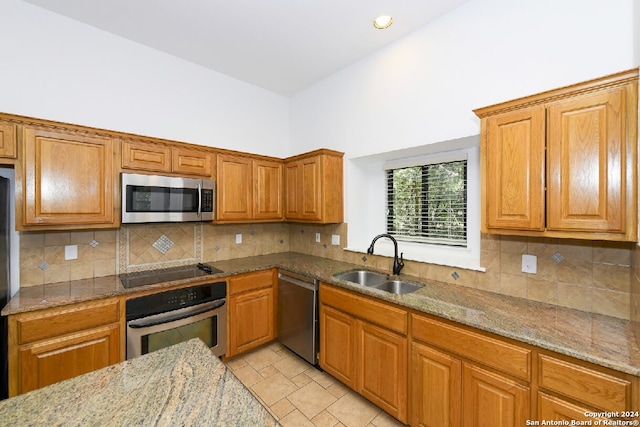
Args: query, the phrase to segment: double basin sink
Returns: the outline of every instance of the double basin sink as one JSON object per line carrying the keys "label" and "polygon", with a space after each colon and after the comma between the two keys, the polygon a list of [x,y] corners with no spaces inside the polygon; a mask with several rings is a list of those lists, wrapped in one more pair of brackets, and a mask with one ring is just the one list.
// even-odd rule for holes
{"label": "double basin sink", "polygon": [[388,276],[384,274],[367,270],[353,270],[332,275],[335,279],[342,280],[357,284],[371,288],[388,292],[399,295],[414,292],[422,288],[422,286],[417,284],[401,280],[392,279]]}

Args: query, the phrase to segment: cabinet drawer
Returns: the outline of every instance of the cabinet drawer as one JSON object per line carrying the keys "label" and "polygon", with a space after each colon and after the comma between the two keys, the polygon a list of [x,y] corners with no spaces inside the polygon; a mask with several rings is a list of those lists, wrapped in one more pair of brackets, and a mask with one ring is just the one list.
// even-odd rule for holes
{"label": "cabinet drawer", "polygon": [[49,338],[87,329],[111,323],[117,323],[119,320],[119,300],[110,300],[96,304],[80,306],[80,307],[75,306],[67,309],[57,309],[38,314],[20,316],[17,320],[18,344],[23,344],[46,338]]}
{"label": "cabinet drawer", "polygon": [[539,355],[538,361],[539,367],[539,381],[540,387],[563,394],[604,410],[623,410],[630,409],[630,402],[631,382],[578,365],[561,360],[545,355]]}
{"label": "cabinet drawer", "polygon": [[247,274],[230,278],[229,281],[229,294],[234,295],[249,291],[273,286],[273,270],[267,270],[254,273]]}
{"label": "cabinet drawer", "polygon": [[147,143],[124,141],[122,147],[122,168],[138,170],[164,172],[171,172],[171,148],[163,145]]}
{"label": "cabinet drawer", "polygon": [[459,355],[479,362],[503,372],[525,380],[530,380],[530,373],[531,351],[527,349],[486,336],[420,316],[412,315],[412,331],[414,339],[420,340]]}
{"label": "cabinet drawer", "polygon": [[320,299],[323,304],[328,305],[357,317],[407,336],[408,327],[407,312],[401,309],[393,307],[387,304],[360,297],[350,292],[334,288],[327,285],[321,284],[320,289]]}

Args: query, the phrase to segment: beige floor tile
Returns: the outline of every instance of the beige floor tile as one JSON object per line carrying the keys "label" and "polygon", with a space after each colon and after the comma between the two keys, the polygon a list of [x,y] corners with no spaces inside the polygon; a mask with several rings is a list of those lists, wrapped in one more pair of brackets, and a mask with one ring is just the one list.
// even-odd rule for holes
{"label": "beige floor tile", "polygon": [[302,373],[300,374],[299,374],[294,377],[290,378],[293,383],[300,388],[312,381],[312,380],[306,373]]}
{"label": "beige floor tile", "polygon": [[400,427],[404,425],[396,419],[390,415],[383,411],[382,411],[372,420],[371,424],[376,427]]}
{"label": "beige floor tile", "polygon": [[266,378],[276,374],[280,372],[272,365],[270,365],[263,368],[259,371],[259,374],[264,378]]}
{"label": "beige floor tile", "polygon": [[320,413],[337,400],[338,399],[318,384],[314,382],[310,382],[310,383],[289,395],[288,398],[296,407],[301,412],[309,419],[311,419]]}
{"label": "beige floor tile", "polygon": [[321,412],[321,413],[317,415],[311,420],[316,427],[335,427],[339,422],[335,417],[325,410]]}
{"label": "beige floor tile", "polygon": [[300,411],[294,410],[278,422],[284,427],[315,427],[313,423],[306,418]]}
{"label": "beige floor tile", "polygon": [[292,354],[286,355],[279,361],[272,365],[286,376],[286,377],[291,378],[296,376],[308,370],[310,365],[308,363],[297,356]]}
{"label": "beige floor tile", "polygon": [[312,367],[305,372],[310,378],[319,384],[326,389],[332,385],[337,381],[333,377]]}
{"label": "beige floor tile", "polygon": [[255,393],[258,396],[264,401],[267,406],[271,406],[278,401],[286,397],[290,394],[298,389],[298,387],[280,373],[277,373],[253,385],[251,388]]}
{"label": "beige floor tile", "polygon": [[249,365],[247,365],[237,368],[232,371],[235,376],[247,387],[249,388],[253,385],[264,379],[258,372]]}
{"label": "beige floor tile", "polygon": [[297,408],[286,398],[284,398],[274,404],[270,407],[271,411],[275,414],[277,419],[281,419]]}
{"label": "beige floor tile", "polygon": [[280,360],[281,360],[282,356],[273,350],[271,346],[267,346],[259,349],[250,353],[243,357],[244,360],[255,369],[258,371]]}
{"label": "beige floor tile", "polygon": [[352,391],[347,386],[339,382],[335,382],[335,383],[328,387],[327,390],[328,391],[336,397],[339,398]]}
{"label": "beige floor tile", "polygon": [[326,410],[347,427],[362,427],[366,426],[377,416],[380,410],[365,399],[352,393],[348,393],[328,408]]}

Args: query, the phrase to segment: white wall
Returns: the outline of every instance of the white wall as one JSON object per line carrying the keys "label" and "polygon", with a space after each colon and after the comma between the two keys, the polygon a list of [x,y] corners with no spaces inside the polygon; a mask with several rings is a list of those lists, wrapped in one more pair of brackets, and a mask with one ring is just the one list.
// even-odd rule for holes
{"label": "white wall", "polygon": [[501,0],[473,0],[378,52],[360,61],[293,97],[291,103],[291,142],[302,151],[320,146],[345,151],[349,158],[479,134],[479,121],[473,113],[473,109],[635,67],[633,51],[633,0],[547,0],[525,1]]}
{"label": "white wall", "polygon": [[0,0],[0,44],[2,53],[0,111],[17,114],[200,144],[282,157],[289,155],[289,99],[127,40],[18,0]]}
{"label": "white wall", "polygon": [[[387,158],[411,152],[431,152],[435,146],[444,151],[458,139],[479,134],[480,126],[473,109],[625,70],[638,65],[634,52],[634,0],[548,0],[526,1],[498,0],[472,0],[439,19],[293,97],[291,101],[291,143],[301,151],[321,146],[345,152],[346,188],[346,220],[350,225],[348,239],[350,249],[363,250],[374,235],[385,230],[379,225],[384,219],[384,200],[379,200],[375,190],[375,163],[386,157],[380,153],[392,152]],[[420,260],[462,266],[456,256],[446,260],[437,260],[426,253]],[[470,250],[477,254],[465,267],[479,262],[479,229],[474,231],[478,244]],[[477,219],[480,214],[479,205],[469,215]]]}

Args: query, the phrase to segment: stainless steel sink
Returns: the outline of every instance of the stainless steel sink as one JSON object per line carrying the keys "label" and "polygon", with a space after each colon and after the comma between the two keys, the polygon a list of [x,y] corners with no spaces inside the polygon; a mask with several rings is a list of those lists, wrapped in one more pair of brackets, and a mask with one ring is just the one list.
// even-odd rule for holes
{"label": "stainless steel sink", "polygon": [[422,288],[422,286],[417,284],[400,280],[389,280],[385,282],[378,285],[372,286],[372,288],[381,290],[395,294],[405,294],[409,293],[414,292]]}
{"label": "stainless steel sink", "polygon": [[335,274],[333,277],[339,280],[343,280],[369,287],[379,285],[387,281],[389,278],[387,275],[367,270],[354,270]]}

